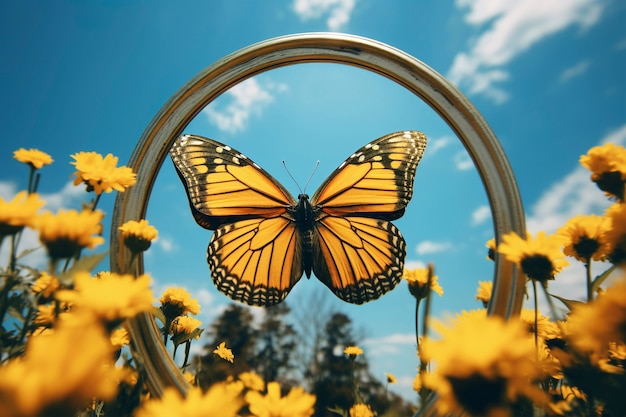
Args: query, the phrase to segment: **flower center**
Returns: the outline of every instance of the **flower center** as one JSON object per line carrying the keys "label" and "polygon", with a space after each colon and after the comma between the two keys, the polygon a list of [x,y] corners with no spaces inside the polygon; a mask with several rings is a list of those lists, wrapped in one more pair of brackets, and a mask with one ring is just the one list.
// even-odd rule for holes
{"label": "flower center", "polygon": [[588,261],[598,249],[599,249],[600,245],[597,240],[590,238],[586,236],[582,236],[577,243],[573,245],[573,248],[580,258],[584,259]]}
{"label": "flower center", "polygon": [[544,255],[536,254],[525,257],[521,262],[522,269],[529,278],[538,281],[545,281],[553,278],[554,273],[553,270],[554,269],[551,260]]}
{"label": "flower center", "polygon": [[488,412],[495,407],[500,408],[506,404],[505,398],[506,390],[506,380],[501,377],[496,377],[492,379],[488,379],[479,374],[475,374],[469,377],[461,378],[449,376],[447,378],[452,386],[456,398],[459,404],[472,415],[487,415]]}

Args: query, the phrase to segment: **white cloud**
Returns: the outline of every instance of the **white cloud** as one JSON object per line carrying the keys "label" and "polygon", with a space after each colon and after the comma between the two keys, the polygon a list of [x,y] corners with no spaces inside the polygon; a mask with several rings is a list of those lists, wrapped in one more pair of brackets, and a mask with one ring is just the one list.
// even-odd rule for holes
{"label": "white cloud", "polygon": [[415,250],[418,255],[421,255],[437,253],[445,251],[451,248],[452,244],[448,242],[421,241],[417,246]]}
{"label": "white cloud", "polygon": [[490,218],[491,218],[491,210],[489,206],[487,205],[482,205],[472,212],[472,225],[479,225],[483,223]]}
{"label": "white cloud", "polygon": [[202,111],[208,118],[210,122],[218,127],[218,129],[231,133],[235,133],[245,129],[249,120],[252,115],[259,115],[266,106],[274,101],[274,97],[273,93],[279,93],[285,91],[288,87],[284,84],[275,84],[268,82],[262,86],[255,78],[250,78],[240,83],[228,90],[225,94],[232,101],[223,109],[219,109],[215,101]]}
{"label": "white cloud", "polygon": [[509,79],[509,74],[503,67],[537,43],[558,32],[574,25],[585,29],[593,25],[599,20],[603,7],[601,1],[595,0],[548,1],[542,0],[522,0],[518,1],[498,0],[456,0],[457,7],[467,9],[465,20],[469,25],[484,27],[482,33],[473,40],[468,51],[458,53],[448,73],[448,77],[454,83],[467,90],[471,94],[482,94],[490,98],[497,104],[505,102],[508,98],[508,93],[498,85]]}
{"label": "white cloud", "polygon": [[403,334],[405,333],[395,333],[390,335],[374,338],[365,339],[361,344],[368,347],[367,352],[368,355],[373,357],[392,354],[397,354],[402,350],[403,346],[408,345],[416,346],[416,341],[415,334],[411,333]]}
{"label": "white cloud", "polygon": [[329,30],[336,31],[349,22],[356,2],[356,0],[295,0],[293,4],[293,10],[302,20],[317,19],[327,15],[326,23]]}
{"label": "white cloud", "polygon": [[445,148],[453,142],[452,138],[448,136],[445,136],[440,138],[434,139],[429,143],[427,147],[428,151],[427,151],[426,155],[431,156],[432,156],[436,153],[441,149]]}
{"label": "white cloud", "polygon": [[169,238],[161,236],[160,236],[154,241],[155,245],[159,247],[163,252],[169,253],[174,251],[178,248],[177,247],[173,240]]}
{"label": "white cloud", "polygon": [[457,152],[454,156],[454,160],[455,166],[458,170],[463,171],[469,170],[473,168],[474,164],[469,155],[465,150]]}
{"label": "white cloud", "polygon": [[585,73],[588,69],[590,65],[590,61],[581,61],[575,65],[564,70],[559,77],[559,82],[564,83],[575,77],[579,76]]}

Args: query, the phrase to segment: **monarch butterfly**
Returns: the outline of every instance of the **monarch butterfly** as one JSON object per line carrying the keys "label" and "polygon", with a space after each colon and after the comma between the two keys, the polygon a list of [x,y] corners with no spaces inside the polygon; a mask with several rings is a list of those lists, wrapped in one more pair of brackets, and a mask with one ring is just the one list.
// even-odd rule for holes
{"label": "monarch butterfly", "polygon": [[207,249],[207,259],[215,286],[231,299],[255,306],[270,306],[281,302],[304,273],[309,279],[311,272],[336,295],[349,303],[360,304],[376,299],[396,286],[401,278],[407,246],[400,232],[390,221],[401,217],[412,196],[415,171],[425,149],[427,140],[423,132],[403,131],[384,136],[360,148],[338,167],[319,188],[310,200],[306,194],[300,194],[297,200],[274,178],[254,162],[231,147],[213,140],[193,135],[183,135],[176,140],[169,153],[185,187],[193,216],[199,225],[214,232]]}

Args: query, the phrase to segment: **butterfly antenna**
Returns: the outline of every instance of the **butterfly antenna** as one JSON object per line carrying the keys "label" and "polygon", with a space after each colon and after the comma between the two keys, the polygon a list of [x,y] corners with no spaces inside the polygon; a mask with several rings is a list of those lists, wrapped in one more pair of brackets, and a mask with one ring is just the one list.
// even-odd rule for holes
{"label": "butterfly antenna", "polygon": [[300,194],[303,194],[303,192],[298,183],[290,172],[286,164],[285,160],[282,160],[282,163],[286,170],[288,174],[293,181],[296,185],[299,190]]}
{"label": "butterfly antenna", "polygon": [[318,167],[319,167],[320,162],[319,159],[316,163],[314,168],[305,185],[304,190],[306,193],[306,189],[308,185],[315,173]]}

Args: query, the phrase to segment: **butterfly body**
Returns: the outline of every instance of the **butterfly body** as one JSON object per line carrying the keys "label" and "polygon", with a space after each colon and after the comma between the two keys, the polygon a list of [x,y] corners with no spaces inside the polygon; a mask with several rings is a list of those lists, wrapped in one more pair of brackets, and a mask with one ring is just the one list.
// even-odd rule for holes
{"label": "butterfly body", "polygon": [[216,287],[231,298],[252,305],[270,306],[281,302],[303,274],[309,277],[313,274],[341,299],[358,305],[373,300],[395,287],[400,280],[405,258],[405,242],[400,231],[390,222],[402,216],[412,195],[415,170],[426,145],[426,137],[419,132],[407,131],[386,135],[359,149],[334,171],[311,198],[301,193],[297,200],[275,179],[247,157],[228,146],[213,140],[193,135],[182,135],[169,151],[177,171],[186,188],[193,216],[199,225],[215,231],[207,250],[207,258]]}

